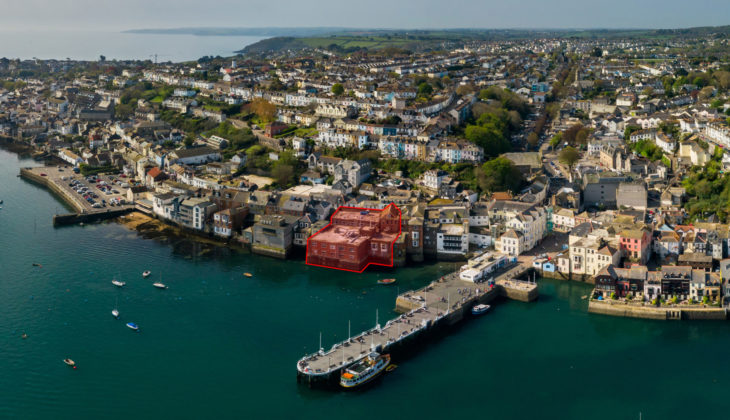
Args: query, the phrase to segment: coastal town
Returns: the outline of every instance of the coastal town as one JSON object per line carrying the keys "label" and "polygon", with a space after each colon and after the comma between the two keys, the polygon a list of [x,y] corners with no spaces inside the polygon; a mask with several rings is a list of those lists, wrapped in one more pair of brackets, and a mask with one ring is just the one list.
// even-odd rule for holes
{"label": "coastal town", "polygon": [[[24,174],[50,186],[81,215],[116,216],[135,211],[194,234],[274,258],[307,258],[317,265],[363,271],[369,258],[395,268],[434,260],[463,262],[459,279],[476,284],[516,262],[547,277],[593,283],[590,304],[659,309],[670,319],[677,310],[707,308],[724,312],[730,304],[730,177],[730,62],[726,37],[665,40],[542,39],[465,42],[453,48],[415,52],[394,48],[348,52],[324,47],[228,57],[205,57],[193,62],[122,61],[22,60],[0,59],[0,135],[4,142],[52,163]],[[334,249],[347,242],[352,248]]]}

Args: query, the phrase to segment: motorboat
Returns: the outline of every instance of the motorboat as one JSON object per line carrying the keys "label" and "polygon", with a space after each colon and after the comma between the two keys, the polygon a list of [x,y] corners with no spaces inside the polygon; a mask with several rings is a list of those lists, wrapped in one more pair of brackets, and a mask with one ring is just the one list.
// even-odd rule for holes
{"label": "motorboat", "polygon": [[76,363],[71,359],[69,358],[65,358],[67,359],[63,359],[63,361],[66,365],[70,366],[75,367]]}
{"label": "motorboat", "polygon": [[247,272],[243,273],[244,276],[249,277],[249,278],[253,276],[251,273]]}
{"label": "motorboat", "polygon": [[393,284],[397,281],[396,280],[395,278],[388,278],[384,279],[380,279],[376,282],[379,284],[384,285],[388,285]]}
{"label": "motorboat", "polygon": [[118,287],[122,287],[126,285],[126,283],[122,281],[116,280],[112,280],[112,284]]}
{"label": "motorboat", "polygon": [[143,278],[146,278],[150,276],[151,275],[151,271],[147,270],[142,273]]}
{"label": "motorboat", "polygon": [[42,268],[42,265],[39,263],[32,263],[33,266],[36,267]]}
{"label": "motorboat", "polygon": [[472,308],[471,313],[474,315],[480,315],[487,312],[491,307],[490,305],[482,304],[477,304]]}
{"label": "motorboat", "polygon": [[157,282],[153,283],[153,286],[159,289],[167,289],[168,287],[164,284],[160,282]]}
{"label": "motorboat", "polygon": [[361,360],[343,371],[341,375],[340,385],[345,388],[353,388],[361,386],[371,381],[381,374],[390,365],[390,355],[386,354],[382,355],[376,352],[372,352]]}
{"label": "motorboat", "polygon": [[132,322],[130,322],[126,324],[127,327],[135,331],[137,331],[139,330],[139,326],[136,324]]}
{"label": "motorboat", "polygon": [[115,309],[110,313],[117,319],[118,319],[120,315],[118,310],[116,309]]}

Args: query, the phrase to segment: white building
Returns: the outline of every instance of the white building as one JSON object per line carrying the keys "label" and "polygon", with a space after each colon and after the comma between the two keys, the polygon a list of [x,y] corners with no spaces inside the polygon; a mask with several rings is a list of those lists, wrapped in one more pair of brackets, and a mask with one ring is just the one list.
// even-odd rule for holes
{"label": "white building", "polygon": [[458,254],[463,255],[468,252],[468,241],[469,237],[468,228],[468,222],[460,224],[442,224],[437,233],[437,254],[450,254],[454,255]]}
{"label": "white building", "polygon": [[480,280],[485,279],[492,273],[505,266],[509,263],[509,257],[503,254],[490,252],[486,252],[478,256],[469,260],[467,264],[461,267],[460,272],[460,278],[465,281],[476,282]]}

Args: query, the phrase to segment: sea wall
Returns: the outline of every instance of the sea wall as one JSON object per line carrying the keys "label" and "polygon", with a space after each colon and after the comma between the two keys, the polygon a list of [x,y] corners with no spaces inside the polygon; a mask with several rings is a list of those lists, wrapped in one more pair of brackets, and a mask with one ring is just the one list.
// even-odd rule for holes
{"label": "sea wall", "polygon": [[569,280],[587,283],[590,284],[595,284],[595,279],[591,276],[583,274],[576,274],[572,273],[568,274],[564,274],[557,271],[549,271],[538,269],[537,271],[540,273],[541,277],[562,280]]}
{"label": "sea wall", "polygon": [[288,255],[288,250],[277,248],[270,247],[258,244],[252,244],[251,249],[254,254],[257,254],[272,257],[281,259],[285,259]]}
{"label": "sea wall", "polygon": [[598,314],[646,319],[665,320],[728,320],[727,310],[722,308],[702,307],[668,307],[638,306],[626,303],[622,301],[600,301],[592,300],[589,304],[588,312]]}
{"label": "sea wall", "polygon": [[74,208],[77,212],[81,212],[83,210],[83,206],[78,202],[78,198],[71,196],[65,191],[57,186],[46,178],[38,175],[26,168],[22,168],[20,171],[20,176],[25,179],[43,186],[50,190],[55,195]]}
{"label": "sea wall", "polygon": [[73,213],[58,215],[54,215],[53,220],[53,225],[56,226],[69,225],[81,223],[90,223],[96,221],[115,218],[133,211],[131,208],[125,208],[123,209],[115,209],[117,210],[108,209],[104,212],[84,213]]}
{"label": "sea wall", "polygon": [[499,287],[501,295],[509,299],[515,300],[523,302],[529,302],[533,301],[539,297],[538,287],[535,287],[527,289],[522,287],[511,287],[507,284],[501,284],[496,287]]}

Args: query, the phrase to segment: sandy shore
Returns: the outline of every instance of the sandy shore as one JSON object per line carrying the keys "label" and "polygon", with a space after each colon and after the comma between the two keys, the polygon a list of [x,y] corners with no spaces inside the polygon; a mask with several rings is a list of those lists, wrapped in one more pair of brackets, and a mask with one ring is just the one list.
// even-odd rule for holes
{"label": "sandy shore", "polygon": [[126,215],[122,216],[114,220],[128,228],[152,237],[172,237],[183,238],[200,243],[217,246],[228,246],[228,243],[202,235],[195,234],[195,233],[167,223],[161,220],[152,217],[138,211],[134,211]]}

